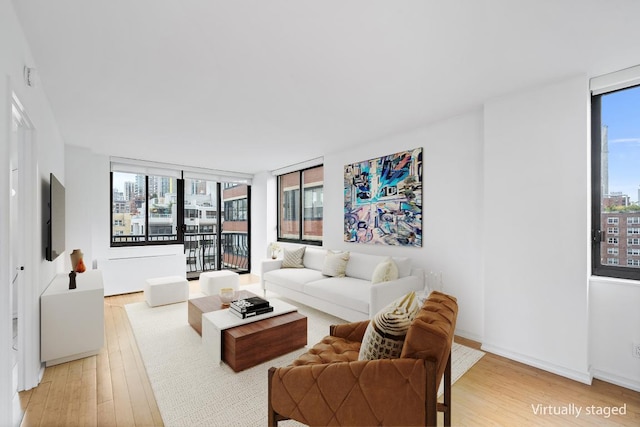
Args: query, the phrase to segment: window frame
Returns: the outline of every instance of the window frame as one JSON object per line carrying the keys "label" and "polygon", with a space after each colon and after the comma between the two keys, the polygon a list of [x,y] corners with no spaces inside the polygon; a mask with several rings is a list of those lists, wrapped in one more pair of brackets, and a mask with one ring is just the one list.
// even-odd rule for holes
{"label": "window frame", "polygon": [[[276,187],[277,201],[276,205],[277,215],[277,221],[276,238],[278,242],[293,243],[318,246],[322,246],[323,242],[322,237],[318,240],[304,239],[304,223],[305,219],[304,214],[304,205],[305,189],[303,176],[305,172],[320,167],[324,168],[324,164],[318,164],[303,169],[285,172],[276,176]],[[291,174],[292,173],[298,173],[298,184],[297,189],[289,190],[292,192],[297,191],[296,201],[296,209],[294,216],[298,223],[298,238],[293,238],[281,237],[282,205],[283,201],[281,197],[282,190],[281,181],[282,176]],[[321,188],[324,190],[324,178],[323,184],[310,187],[314,189]]]}
{"label": "window frame", "polygon": [[[184,244],[184,213],[184,208],[180,210],[179,206],[184,206],[184,180],[180,178],[175,178],[177,189],[176,193],[177,215],[175,227],[176,229],[176,239],[166,240],[149,240],[149,207],[148,203],[149,197],[149,174],[138,173],[136,174],[145,176],[145,195],[146,201],[144,215],[144,241],[127,241],[115,242],[114,239],[113,228],[114,227],[113,210],[114,196],[113,191],[114,171],[110,171],[110,220],[109,235],[110,247],[156,246],[169,245]],[[157,174],[153,176],[161,176]]]}
{"label": "window frame", "polygon": [[[620,91],[640,86],[636,83],[622,87],[617,87],[613,90],[593,92],[591,96],[591,193],[592,197],[591,204],[592,221],[591,234],[592,275],[623,279],[640,280],[640,268],[634,268],[622,263],[614,265],[607,264],[611,259],[602,254],[603,245],[609,245],[608,241],[606,225],[614,224],[618,227],[621,222],[617,216],[607,217],[607,221],[603,221],[602,196],[602,160],[601,156],[602,150],[602,97]],[[623,236],[636,236],[639,234],[629,234],[628,228]],[[616,220],[611,221],[612,217]]]}

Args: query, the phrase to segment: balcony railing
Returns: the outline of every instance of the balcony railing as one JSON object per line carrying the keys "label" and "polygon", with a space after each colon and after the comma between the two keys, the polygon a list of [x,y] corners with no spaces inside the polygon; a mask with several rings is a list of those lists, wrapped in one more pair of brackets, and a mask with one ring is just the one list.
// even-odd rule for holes
{"label": "balcony railing", "polygon": [[[147,241],[144,234],[139,235],[112,235],[112,243],[138,243]],[[177,234],[161,234],[159,235],[149,235],[148,241],[177,241]]]}
{"label": "balcony railing", "polygon": [[[185,233],[184,238],[184,244],[187,267],[187,274],[205,271],[217,270],[218,251],[217,236],[215,233]],[[221,269],[231,269],[237,271],[249,271],[249,265],[248,248],[246,244],[242,244],[238,245],[234,240],[236,235],[232,234],[222,234],[222,251],[220,261],[220,265]]]}
{"label": "balcony railing", "polygon": [[[184,233],[184,251],[186,258],[186,271],[188,276],[196,277],[200,272],[205,271],[217,270],[218,262],[218,254],[217,233]],[[221,249],[220,268],[242,272],[249,271],[249,252],[245,233],[226,233],[221,235]],[[119,236],[113,235],[112,243],[125,244],[145,243],[145,235],[125,235]],[[173,234],[166,235],[148,235],[148,241],[166,242],[177,241],[177,235]]]}

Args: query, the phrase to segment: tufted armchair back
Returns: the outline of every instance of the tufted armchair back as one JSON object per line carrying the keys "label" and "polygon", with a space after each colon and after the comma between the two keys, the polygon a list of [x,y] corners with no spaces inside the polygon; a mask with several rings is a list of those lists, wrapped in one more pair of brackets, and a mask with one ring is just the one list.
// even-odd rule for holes
{"label": "tufted armchair back", "polygon": [[[276,425],[279,420],[292,419],[310,425],[436,425],[437,411],[445,412],[445,425],[450,425],[451,419],[451,351],[458,309],[456,298],[434,290],[427,299],[408,330],[400,359],[358,360],[358,354],[368,321],[333,325],[328,336],[288,366],[269,369],[269,426]],[[444,377],[444,403],[437,403],[437,388]]]}
{"label": "tufted armchair back", "polygon": [[408,330],[401,354],[401,358],[415,358],[436,361],[437,369],[437,386],[443,376],[446,366],[446,362],[451,350],[456,323],[458,307],[457,300],[453,297],[437,291],[433,291],[425,302]]}

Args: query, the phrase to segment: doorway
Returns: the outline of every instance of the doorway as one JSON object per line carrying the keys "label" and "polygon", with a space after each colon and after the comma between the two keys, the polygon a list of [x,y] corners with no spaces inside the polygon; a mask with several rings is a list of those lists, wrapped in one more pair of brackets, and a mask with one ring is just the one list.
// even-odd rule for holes
{"label": "doorway", "polygon": [[250,185],[186,178],[184,182],[184,248],[186,259],[186,270],[187,278],[198,278],[201,272],[226,269],[241,273],[248,273],[250,269],[249,228],[249,215]]}
{"label": "doorway", "polygon": [[20,146],[22,135],[28,124],[17,102],[12,102],[12,114],[10,140],[10,232],[9,240],[11,249],[10,256],[11,281],[9,292],[12,323],[12,344],[11,349],[12,383],[11,387],[14,425],[22,418],[22,412],[19,403],[18,391],[20,390],[19,378],[23,368],[22,362],[23,358],[19,338],[19,334],[23,333],[20,315],[20,290],[24,283],[24,273],[23,247],[24,235],[22,237],[23,221],[21,217],[22,187],[20,180],[21,172],[21,157]]}
{"label": "doorway", "polygon": [[11,119],[9,143],[10,187],[9,202],[9,223],[10,229],[8,239],[10,244],[9,257],[10,280],[9,293],[9,306],[13,329],[13,337],[11,349],[12,372],[11,383],[12,403],[11,412],[13,425],[19,425],[23,416],[18,392],[37,386],[43,372],[39,352],[39,315],[36,304],[30,303],[38,301],[39,293],[39,275],[37,267],[39,252],[36,245],[36,233],[38,229],[36,208],[39,201],[37,159],[37,153],[34,128],[18,98],[13,93],[11,101]]}

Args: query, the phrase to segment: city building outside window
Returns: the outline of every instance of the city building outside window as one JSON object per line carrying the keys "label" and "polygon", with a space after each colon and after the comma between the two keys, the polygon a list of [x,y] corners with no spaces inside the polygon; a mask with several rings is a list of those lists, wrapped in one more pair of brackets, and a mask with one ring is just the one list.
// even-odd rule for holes
{"label": "city building outside window", "polygon": [[[640,238],[632,237],[640,234],[640,162],[640,86],[622,87],[614,86],[609,90],[600,88],[592,79],[592,199],[593,203],[592,212],[593,225],[592,270],[594,275],[640,280],[640,259],[630,257],[640,256],[640,248],[630,248],[640,245]],[[626,254],[628,258],[619,259],[610,255]],[[618,239],[617,235],[631,237]]]}
{"label": "city building outside window", "polygon": [[307,169],[286,173],[278,176],[277,180],[278,190],[278,223],[277,230],[278,240],[292,242],[318,245],[322,245],[323,227],[323,166],[319,165]]}
{"label": "city building outside window", "polygon": [[112,224],[111,242],[112,246],[153,244],[178,242],[177,223],[177,204],[178,180],[172,177],[121,172],[112,172]]}
{"label": "city building outside window", "polygon": [[184,246],[186,278],[196,278],[203,271],[230,269],[240,273],[250,271],[250,224],[251,176],[246,174],[197,168],[185,168],[175,165],[128,159],[111,159],[111,227],[110,234],[111,246],[140,246],[147,245],[180,244]]}

